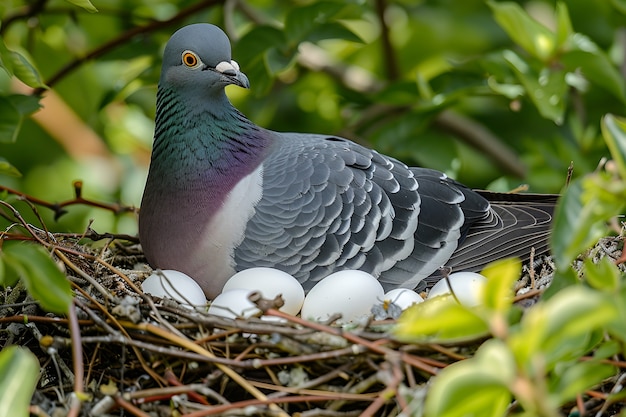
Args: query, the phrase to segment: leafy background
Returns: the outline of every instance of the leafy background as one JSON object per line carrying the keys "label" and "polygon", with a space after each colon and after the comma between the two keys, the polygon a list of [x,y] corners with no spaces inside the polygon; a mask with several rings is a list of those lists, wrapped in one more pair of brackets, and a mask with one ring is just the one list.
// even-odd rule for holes
{"label": "leafy background", "polygon": [[[212,22],[226,29],[234,43],[233,55],[251,80],[252,90],[230,89],[228,93],[236,106],[257,123],[270,129],[340,134],[413,164],[440,169],[469,186],[507,191],[526,183],[530,192],[564,192],[555,214],[551,244],[556,271],[552,285],[537,304],[523,312],[513,302],[510,285],[519,278],[519,265],[511,260],[490,267],[483,306],[469,310],[450,299],[424,303],[400,317],[394,336],[407,342],[442,343],[488,337],[472,357],[449,366],[422,389],[429,391],[423,410],[414,410],[413,415],[448,416],[508,414],[552,417],[581,404],[588,388],[611,385],[601,411],[621,402],[626,336],[626,274],[615,265],[626,258],[612,259],[600,248],[583,260],[578,256],[608,233],[607,222],[626,210],[626,132],[624,76],[626,72],[626,3],[622,0],[544,2],[424,1],[258,1],[44,1],[4,1],[0,7],[0,168],[3,197],[19,208],[13,189],[46,201],[66,201],[74,198],[73,180],[82,179],[82,197],[138,206],[149,160],[161,50],[173,30],[189,22]],[[44,309],[60,313],[73,312],[71,288],[42,246],[5,244],[0,252],[0,284],[13,286],[19,277]],[[20,348],[9,348],[0,355],[1,416],[18,409],[26,411],[36,377],[37,361]],[[56,231],[82,231],[90,222],[98,231],[136,233],[135,215],[117,216],[89,205],[76,205],[56,222],[52,211],[41,211],[42,222],[26,207],[21,214]],[[422,407],[421,389],[405,394]],[[7,387],[19,387],[20,395],[7,395]],[[623,252],[623,243],[615,238],[611,244]],[[10,229],[11,216],[2,216]]]}
{"label": "leafy background", "polygon": [[[3,68],[0,72],[0,152],[3,167],[2,184],[52,202],[72,198],[72,180],[84,180],[84,196],[138,206],[149,160],[161,49],[173,30],[190,22],[212,22],[226,29],[234,43],[234,56],[251,80],[252,90],[229,89],[233,103],[258,124],[275,130],[314,132],[343,135],[413,164],[439,169],[473,187],[508,190],[527,183],[531,192],[558,192],[564,185],[571,161],[576,176],[592,171],[607,151],[599,131],[600,117],[607,113],[624,114],[624,56],[626,49],[623,0],[493,3],[481,1],[287,1],[283,2],[257,1],[93,1],[5,1],[0,6]],[[95,230],[136,232],[134,216],[117,217],[91,208],[74,208],[54,226],[58,230],[83,228],[93,218]],[[51,87],[40,101],[11,75],[35,88]]]}

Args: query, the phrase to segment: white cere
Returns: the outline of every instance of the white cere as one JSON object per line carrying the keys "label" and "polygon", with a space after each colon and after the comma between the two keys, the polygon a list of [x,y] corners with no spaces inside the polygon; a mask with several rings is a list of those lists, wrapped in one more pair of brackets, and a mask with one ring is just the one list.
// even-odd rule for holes
{"label": "white cere", "polygon": [[218,63],[216,67],[216,70],[224,74],[227,74],[231,75],[237,72],[238,72],[238,66],[237,64],[233,65],[234,60],[230,62],[223,61],[219,63]]}

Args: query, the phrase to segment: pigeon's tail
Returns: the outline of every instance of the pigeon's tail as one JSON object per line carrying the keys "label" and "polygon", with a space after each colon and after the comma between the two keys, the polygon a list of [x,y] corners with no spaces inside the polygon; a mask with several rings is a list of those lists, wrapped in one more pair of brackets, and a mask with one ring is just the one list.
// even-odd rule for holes
{"label": "pigeon's tail", "polygon": [[[485,191],[477,191],[491,203],[490,215],[486,218],[473,224],[468,230],[463,241],[446,264],[453,272],[464,271],[479,271],[487,264],[495,260],[511,257],[516,257],[524,261],[528,261],[533,248],[535,257],[547,254],[549,249],[549,236],[554,210],[558,196],[547,194],[514,194],[496,193]],[[428,286],[442,278],[442,271],[437,271],[423,282]]]}

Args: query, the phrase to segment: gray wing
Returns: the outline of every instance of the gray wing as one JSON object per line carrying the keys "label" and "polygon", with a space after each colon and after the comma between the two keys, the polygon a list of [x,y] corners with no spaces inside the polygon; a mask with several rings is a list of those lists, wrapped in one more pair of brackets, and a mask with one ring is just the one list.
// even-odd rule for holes
{"label": "gray wing", "polygon": [[[490,209],[485,217],[469,224],[465,235],[459,247],[445,264],[454,271],[480,271],[487,263],[500,259],[511,257],[517,257],[524,261],[528,261],[533,248],[536,257],[547,254],[549,250],[549,236],[554,208],[559,195],[545,194],[508,194],[483,191],[476,191],[490,203]],[[419,289],[432,285],[443,277],[441,271],[437,270],[429,277],[420,283]]]}
{"label": "gray wing", "polygon": [[341,138],[318,135],[290,134],[277,134],[277,145],[263,164],[263,195],[246,227],[245,237],[234,253],[236,270],[257,266],[268,266],[281,269],[293,275],[308,289],[320,279],[335,271],[343,269],[358,269],[373,273],[386,287],[410,286],[444,264],[457,246],[465,220],[460,204],[466,197],[452,182],[447,183],[437,171],[410,169],[400,162]]}
{"label": "gray wing", "polygon": [[537,256],[548,252],[548,242],[553,212],[558,196],[548,194],[544,195],[536,194],[505,194],[480,191],[480,193],[490,201],[492,209],[487,218],[472,225],[463,243],[448,262],[449,266],[459,270],[478,270],[491,261],[508,257],[518,257],[524,260],[528,259],[531,247],[534,248]]}

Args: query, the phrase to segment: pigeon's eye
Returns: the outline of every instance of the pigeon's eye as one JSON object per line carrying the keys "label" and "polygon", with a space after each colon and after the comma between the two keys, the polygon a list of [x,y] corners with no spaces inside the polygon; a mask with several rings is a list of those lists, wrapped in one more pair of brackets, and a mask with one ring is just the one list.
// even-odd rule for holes
{"label": "pigeon's eye", "polygon": [[187,66],[187,67],[194,68],[198,66],[201,62],[201,61],[197,55],[194,52],[187,50],[183,52],[182,56],[182,60],[183,64]]}

